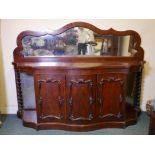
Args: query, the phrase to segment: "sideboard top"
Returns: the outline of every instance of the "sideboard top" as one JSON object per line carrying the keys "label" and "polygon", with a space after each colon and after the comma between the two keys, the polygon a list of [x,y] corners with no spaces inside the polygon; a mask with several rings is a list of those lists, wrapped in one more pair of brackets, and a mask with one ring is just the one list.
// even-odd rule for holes
{"label": "sideboard top", "polygon": [[102,30],[98,28],[91,24],[83,22],[74,22],[67,25],[55,31],[49,32],[51,31],[42,32],[28,31],[24,31],[19,34],[17,38],[17,46],[14,51],[14,62],[42,62],[65,61],[78,61],[78,60],[82,61],[87,62],[88,59],[95,61],[103,61],[107,60],[118,61],[126,61],[139,60],[143,61],[144,55],[144,50],[140,47],[141,39],[138,33],[132,30],[122,31],[117,31],[111,28],[108,30]]}

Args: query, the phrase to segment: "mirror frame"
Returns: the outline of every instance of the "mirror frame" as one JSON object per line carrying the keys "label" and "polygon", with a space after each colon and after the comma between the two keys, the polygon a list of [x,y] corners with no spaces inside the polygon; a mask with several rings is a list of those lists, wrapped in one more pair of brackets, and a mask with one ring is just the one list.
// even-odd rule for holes
{"label": "mirror frame", "polygon": [[[43,62],[43,61],[47,62],[66,61],[74,60],[75,61],[79,61],[88,59],[91,61],[95,60],[93,59],[104,60],[117,60],[122,61],[143,60],[144,58],[144,51],[142,47],[141,46],[141,40],[140,36],[137,32],[133,30],[119,31],[115,30],[112,28],[105,30],[100,29],[93,25],[85,22],[75,22],[66,25],[63,27],[55,31],[43,31],[45,32],[31,31],[27,30],[20,33],[17,38],[17,46],[14,51],[14,61],[17,62]],[[52,36],[58,35],[74,27],[83,27],[89,29],[98,34],[103,35],[107,35],[124,36],[129,35],[133,36],[135,50],[137,50],[137,52],[132,56],[89,56],[83,56],[79,55],[75,56],[76,55],[67,56],[69,55],[59,56],[43,56],[45,57],[37,56],[30,56],[26,57],[20,52],[23,50],[22,39],[26,36],[30,35],[36,37],[40,37],[46,35],[54,35]]]}

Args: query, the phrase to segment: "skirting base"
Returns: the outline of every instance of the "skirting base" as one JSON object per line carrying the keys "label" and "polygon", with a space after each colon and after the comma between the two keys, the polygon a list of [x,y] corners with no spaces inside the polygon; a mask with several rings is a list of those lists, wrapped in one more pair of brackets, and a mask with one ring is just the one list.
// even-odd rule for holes
{"label": "skirting base", "polygon": [[26,128],[27,127],[33,128],[37,130],[50,129],[58,129],[72,131],[88,131],[100,129],[105,128],[124,128],[130,125],[133,125],[137,123],[137,117],[136,110],[134,108],[130,108],[130,111],[128,108],[126,115],[126,120],[120,121],[105,121],[93,123],[87,124],[73,124],[57,122],[51,122],[41,123],[37,123],[37,118],[36,111],[32,110],[28,110],[23,112],[23,124]]}

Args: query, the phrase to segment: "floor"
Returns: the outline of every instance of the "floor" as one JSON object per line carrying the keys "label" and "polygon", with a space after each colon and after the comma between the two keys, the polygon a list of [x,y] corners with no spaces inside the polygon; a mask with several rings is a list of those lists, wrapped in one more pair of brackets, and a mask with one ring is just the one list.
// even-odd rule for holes
{"label": "floor", "polygon": [[0,129],[0,135],[147,135],[148,133],[149,122],[149,118],[146,113],[143,112],[140,116],[137,124],[136,125],[130,126],[124,129],[109,129],[109,128],[92,131],[86,132],[74,132],[59,130],[43,130],[37,131],[33,129],[25,127],[22,124],[22,120],[18,119],[16,115],[2,115],[2,119],[3,123]]}

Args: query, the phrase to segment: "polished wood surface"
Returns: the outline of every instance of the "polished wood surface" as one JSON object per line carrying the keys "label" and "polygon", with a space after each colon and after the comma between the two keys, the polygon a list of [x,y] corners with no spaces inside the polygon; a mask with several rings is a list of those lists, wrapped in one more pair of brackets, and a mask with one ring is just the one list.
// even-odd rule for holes
{"label": "polished wood surface", "polygon": [[[20,33],[17,39],[17,46],[14,51],[14,61],[13,63],[15,71],[18,103],[18,116],[22,119],[25,126],[34,128],[38,130],[41,129],[58,129],[80,131],[85,131],[98,129],[108,127],[118,127],[123,128],[129,125],[136,124],[138,115],[140,111],[140,101],[141,79],[142,71],[144,63],[144,52],[140,45],[141,41],[139,34],[136,32],[131,30],[127,31],[117,31],[112,29],[106,30],[101,30],[90,24],[81,22],[76,22],[67,25],[60,29],[54,32],[39,32],[27,31]],[[97,33],[103,35],[117,35],[121,36],[126,35],[134,35],[135,49],[137,53],[129,57],[111,56],[62,56],[40,57],[24,57],[21,52],[23,48],[22,45],[22,38],[27,35],[38,36],[42,36],[47,34],[56,35],[64,32],[69,29],[78,26],[88,28]],[[21,80],[20,73],[26,73],[32,75],[34,78],[34,84],[36,108],[24,109],[23,94],[21,87]],[[134,95],[134,104],[130,105],[126,100],[127,93],[128,77],[131,72],[135,75],[133,97]]]}
{"label": "polished wood surface", "polygon": [[132,107],[127,107],[126,112],[126,121],[117,121],[113,118],[107,119],[103,121],[94,122],[85,124],[82,123],[82,124],[63,122],[54,122],[48,123],[50,122],[42,123],[38,123],[37,120],[37,116],[36,111],[31,110],[25,111],[24,109],[23,114],[23,124],[24,126],[33,128],[37,130],[50,129],[57,129],[73,131],[88,131],[105,128],[124,128],[130,125],[133,125],[137,123],[137,119],[135,119],[136,115],[136,110]]}
{"label": "polished wood surface", "polygon": [[149,117],[149,130],[148,134],[151,135],[155,135],[155,100],[149,100],[146,105],[146,109]]}
{"label": "polished wood surface", "polygon": [[75,22],[67,25],[58,30],[51,32],[42,32],[28,31],[24,31],[19,34],[17,38],[17,46],[14,51],[14,60],[17,62],[48,62],[46,61],[50,62],[66,61],[79,61],[87,59],[91,61],[90,56],[80,57],[82,56],[71,57],[73,56],[65,56],[61,57],[61,58],[56,56],[52,57],[38,57],[37,59],[33,57],[24,57],[21,52],[18,52],[23,50],[22,42],[22,38],[29,35],[38,37],[36,36],[53,35],[57,35],[62,33],[72,28],[77,27],[82,27],[87,28],[98,34],[103,35],[110,35],[119,36],[132,35],[134,38],[134,48],[137,52],[131,57],[113,56],[112,58],[111,56],[101,57],[100,56],[93,58],[93,59],[97,61],[100,60],[106,60],[104,61],[111,60],[127,61],[139,60],[143,60],[144,58],[144,51],[140,45],[141,43],[141,39],[139,35],[136,31],[131,30],[123,31],[117,31],[111,28],[112,29],[106,30],[102,30],[88,23],[82,22]]}

